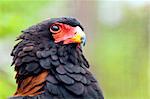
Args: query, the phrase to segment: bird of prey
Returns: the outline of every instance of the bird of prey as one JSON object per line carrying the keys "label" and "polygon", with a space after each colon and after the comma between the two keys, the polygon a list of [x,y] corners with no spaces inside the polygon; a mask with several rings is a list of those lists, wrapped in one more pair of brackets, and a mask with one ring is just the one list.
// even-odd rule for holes
{"label": "bird of prey", "polygon": [[18,84],[15,94],[9,99],[104,99],[102,92],[99,87],[97,81],[89,71],[89,66],[88,62],[84,56],[82,51],[82,47],[85,43],[86,39],[83,27],[79,22],[79,21],[74,18],[70,17],[62,17],[58,18],[54,18],[48,19],[30,27],[27,29],[22,31],[22,34],[16,39],[21,41],[13,47],[15,48],[12,51],[11,56],[13,56],[13,60],[12,65],[15,65],[16,77],[15,75],[17,86]]}

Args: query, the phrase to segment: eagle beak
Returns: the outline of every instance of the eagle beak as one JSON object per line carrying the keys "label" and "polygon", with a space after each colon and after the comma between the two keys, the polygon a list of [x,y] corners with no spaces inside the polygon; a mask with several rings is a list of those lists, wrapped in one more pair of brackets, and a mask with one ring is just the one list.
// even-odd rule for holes
{"label": "eagle beak", "polygon": [[84,47],[86,41],[86,37],[85,34],[79,26],[75,27],[75,35],[70,39],[73,41],[77,43],[81,43]]}

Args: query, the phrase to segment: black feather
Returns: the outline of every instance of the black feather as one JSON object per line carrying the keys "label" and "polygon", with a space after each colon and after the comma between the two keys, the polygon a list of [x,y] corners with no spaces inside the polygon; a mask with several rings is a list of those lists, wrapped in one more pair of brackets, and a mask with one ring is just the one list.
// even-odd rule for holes
{"label": "black feather", "polygon": [[65,83],[66,84],[70,84],[68,85],[73,84],[74,84],[74,80],[68,76],[66,75],[58,75],[59,78],[61,82]]}
{"label": "black feather", "polygon": [[56,68],[56,71],[60,74],[66,74],[67,73],[66,70],[65,70],[63,65],[60,65],[60,66]]}
{"label": "black feather", "polygon": [[33,96],[13,97],[9,99],[104,99],[104,98],[100,89],[97,84],[96,80],[93,76],[88,70],[89,66],[88,62],[84,56],[81,48],[79,45],[74,43],[70,44],[66,44],[66,45],[61,42],[56,44],[54,40],[53,36],[49,30],[49,28],[53,23],[57,22],[67,24],[74,27],[78,26],[82,28],[83,31],[83,28],[79,22],[74,18],[68,17],[64,17],[60,18],[54,18],[50,20],[46,20],[36,25],[30,27],[22,32],[23,34],[16,39],[21,40],[14,48],[11,54],[13,56],[13,60],[12,65],[15,64],[15,69],[17,72],[16,80],[20,82],[24,79],[32,75],[33,76],[39,75],[42,71],[48,71],[49,73],[44,83],[45,84],[44,88],[43,88],[38,91],[42,90],[42,94],[35,96]]}
{"label": "black feather", "polygon": [[83,94],[84,90],[84,85],[81,83],[76,83],[74,84],[69,86],[65,86],[67,89],[77,95],[79,95]]}
{"label": "black feather", "polygon": [[54,78],[54,75],[53,77],[50,73],[46,79],[47,81],[53,84],[58,84],[58,80],[57,82],[56,78]]}
{"label": "black feather", "polygon": [[38,60],[40,61],[41,68],[42,67],[45,69],[50,69],[51,67],[50,63],[51,65],[49,58],[45,58],[47,59],[42,59]]}
{"label": "black feather", "polygon": [[35,70],[39,67],[39,64],[34,62],[29,63],[27,64],[25,69],[29,72],[31,72]]}

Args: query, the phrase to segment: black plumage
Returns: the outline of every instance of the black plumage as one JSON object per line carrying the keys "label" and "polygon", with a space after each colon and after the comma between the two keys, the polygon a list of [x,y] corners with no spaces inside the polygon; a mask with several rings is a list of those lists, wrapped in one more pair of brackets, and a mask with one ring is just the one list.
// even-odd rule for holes
{"label": "black plumage", "polygon": [[67,44],[63,44],[62,42],[56,43],[54,43],[54,39],[52,35],[49,30],[49,26],[50,26],[54,23],[58,22],[60,23],[67,24],[73,27],[78,26],[83,30],[83,28],[79,22],[76,19],[68,17],[63,17],[61,18],[54,18],[50,20],[46,20],[23,31],[22,30],[23,34],[16,39],[18,40],[22,39],[21,40],[14,48],[11,54],[14,58],[13,59],[13,64],[15,65],[15,69],[17,72],[16,79],[19,87],[22,82],[22,80],[31,76],[35,76],[39,74],[44,71],[48,71],[48,76],[47,76],[45,81],[41,83],[45,85],[38,91],[42,91],[43,92],[39,94],[34,96],[16,96],[9,98],[12,99],[65,99],[104,99],[102,93],[97,84],[96,80],[88,70],[89,66],[89,65],[82,52],[81,46],[77,46],[79,45],[75,43]]}

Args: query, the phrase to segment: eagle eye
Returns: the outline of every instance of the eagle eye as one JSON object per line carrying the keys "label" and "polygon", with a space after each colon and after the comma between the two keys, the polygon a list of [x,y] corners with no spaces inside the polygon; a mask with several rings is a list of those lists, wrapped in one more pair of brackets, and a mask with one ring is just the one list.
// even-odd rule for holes
{"label": "eagle eye", "polygon": [[57,25],[52,25],[50,28],[51,32],[58,32],[60,29],[61,28]]}

